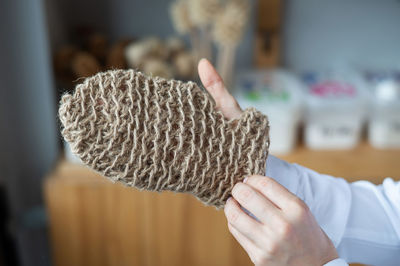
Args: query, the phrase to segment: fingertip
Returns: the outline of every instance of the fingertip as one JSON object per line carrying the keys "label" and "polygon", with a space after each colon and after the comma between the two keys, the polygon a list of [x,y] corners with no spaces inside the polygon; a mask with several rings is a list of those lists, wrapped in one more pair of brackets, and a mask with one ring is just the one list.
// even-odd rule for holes
{"label": "fingertip", "polygon": [[222,80],[220,76],[214,67],[207,59],[203,58],[199,61],[198,68],[198,70],[199,76],[205,88],[210,89],[212,89],[211,87],[217,87],[213,89],[223,89],[224,85]]}
{"label": "fingertip", "polygon": [[199,61],[198,66],[203,65],[207,63],[211,64],[210,63],[208,60],[209,59],[204,58],[201,58]]}
{"label": "fingertip", "polygon": [[210,62],[205,58],[201,58],[198,63],[197,69],[198,67],[198,73],[201,80],[207,72],[207,69],[208,71],[210,65],[212,66]]}

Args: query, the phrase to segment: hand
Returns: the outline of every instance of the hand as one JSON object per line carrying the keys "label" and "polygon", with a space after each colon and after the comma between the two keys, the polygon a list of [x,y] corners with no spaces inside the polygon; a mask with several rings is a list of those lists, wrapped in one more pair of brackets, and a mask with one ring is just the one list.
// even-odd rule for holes
{"label": "hand", "polygon": [[215,101],[217,109],[221,111],[225,118],[229,119],[233,119],[237,118],[241,115],[242,111],[240,107],[234,97],[229,93],[224,84],[222,79],[211,64],[207,59],[201,59],[198,65],[198,72],[201,80],[203,84],[206,89],[211,95]]}
{"label": "hand", "polygon": [[[305,203],[274,180],[263,176],[251,176],[243,183],[239,183],[235,185],[232,192],[233,198],[230,198],[226,204],[225,209],[229,229],[232,234],[248,254],[255,265],[322,265],[339,257],[331,241],[319,226]],[[241,205],[258,219],[252,218],[242,210]]]}
{"label": "hand", "polygon": [[[338,257],[336,250],[330,240],[318,225],[305,203],[271,178],[260,176],[252,176],[247,179],[246,183],[237,183],[232,192],[234,198],[229,199],[225,207],[225,213],[227,217],[229,230],[246,251],[255,265],[322,265]],[[198,69],[200,78],[204,86],[214,99],[217,107],[227,119],[234,119],[239,117],[242,111],[236,100],[227,90],[221,78],[209,61],[203,59],[199,62]],[[240,205],[248,210],[257,217],[257,221],[249,216],[241,209]]]}

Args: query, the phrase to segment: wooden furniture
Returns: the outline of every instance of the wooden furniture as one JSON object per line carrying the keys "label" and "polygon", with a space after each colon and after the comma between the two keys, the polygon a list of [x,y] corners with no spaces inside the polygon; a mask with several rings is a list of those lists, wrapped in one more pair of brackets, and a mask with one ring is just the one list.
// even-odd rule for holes
{"label": "wooden furniture", "polygon": [[[91,266],[158,265],[156,266],[171,265],[177,266],[184,265],[220,265],[252,265],[246,254],[229,233],[223,212],[204,206],[190,195],[142,192],[109,182],[84,166],[69,163],[62,160],[54,171],[48,177],[45,184],[45,194],[48,209],[54,265],[59,266]],[[282,158],[292,162],[296,162],[321,172],[344,177],[351,181],[359,179],[367,179],[377,183],[387,176],[400,179],[400,151],[377,151],[365,143],[353,150],[347,151],[316,152],[300,147],[291,154]]]}
{"label": "wooden furniture", "polygon": [[257,0],[257,7],[255,12],[256,20],[255,34],[254,53],[254,62],[256,67],[274,67],[278,66],[280,62],[281,42],[281,28],[283,0]]}
{"label": "wooden furniture", "polygon": [[54,264],[58,266],[80,265],[90,266],[113,265],[117,266],[134,265],[249,265],[249,261],[245,253],[235,242],[228,232],[225,219],[222,212],[203,205],[191,196],[178,194],[142,192],[112,183],[83,166],[68,163],[63,160],[45,184],[45,192],[50,221],[52,247]]}
{"label": "wooden furniture", "polygon": [[363,180],[368,180],[375,183],[380,183],[386,177],[391,177],[395,179],[400,179],[400,150],[377,150],[370,146],[367,142],[363,142],[355,149],[343,151],[312,151],[300,145],[294,152],[286,156],[281,156],[284,160],[302,165],[312,169],[318,172],[327,174],[338,177],[342,177],[351,182],[362,179]]}

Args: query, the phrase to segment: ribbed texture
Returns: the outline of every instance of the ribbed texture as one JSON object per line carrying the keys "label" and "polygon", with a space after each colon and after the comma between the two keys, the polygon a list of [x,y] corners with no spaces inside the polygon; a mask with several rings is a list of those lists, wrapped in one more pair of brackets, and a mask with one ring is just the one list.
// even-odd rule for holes
{"label": "ribbed texture", "polygon": [[269,129],[267,117],[254,109],[246,109],[239,119],[227,121],[220,112],[215,110],[215,104],[210,95],[191,82],[185,83],[179,81],[148,77],[141,73],[131,70],[114,70],[94,75],[77,86],[73,95],[67,94],[62,97],[59,114],[63,127],[62,133],[66,141],[70,143],[72,151],[87,165],[110,179],[136,188],[154,191],[168,190],[178,192],[190,193],[206,204],[219,208],[223,207],[235,183],[242,181],[247,174],[265,174],[265,166],[269,144]]}

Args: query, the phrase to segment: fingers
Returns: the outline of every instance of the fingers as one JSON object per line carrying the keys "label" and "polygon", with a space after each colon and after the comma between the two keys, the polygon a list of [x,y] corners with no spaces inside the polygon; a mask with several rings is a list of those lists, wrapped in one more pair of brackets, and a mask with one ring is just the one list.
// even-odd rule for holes
{"label": "fingers", "polygon": [[262,229],[262,225],[258,222],[249,216],[241,209],[239,205],[235,199],[231,198],[227,202],[224,210],[229,224],[237,229],[241,234],[245,236],[250,240],[256,245],[261,246],[263,245],[265,241],[259,237],[265,235],[265,233]]}
{"label": "fingers", "polygon": [[237,183],[234,187],[232,191],[232,195],[238,202],[242,206],[252,213],[258,220],[264,224],[268,223],[271,228],[279,225],[279,216],[281,215],[281,211],[269,200],[255,189],[247,184],[241,183]]}
{"label": "fingers", "polygon": [[262,252],[260,248],[255,245],[254,243],[241,233],[234,227],[230,224],[228,222],[228,228],[232,235],[245,250],[248,254],[250,258],[251,258],[255,257],[257,253],[261,253]]}
{"label": "fingers", "polygon": [[215,100],[217,109],[220,110],[227,119],[234,119],[239,117],[242,112],[238,104],[232,95],[228,92],[222,79],[210,62],[206,59],[201,59],[198,65],[198,69],[199,75],[203,85],[213,98]]}
{"label": "fingers", "polygon": [[273,179],[268,177],[257,175],[252,175],[246,180],[246,184],[252,187],[258,191],[264,196],[277,206],[284,211],[292,208],[295,204],[305,205],[301,200],[283,186]]}

